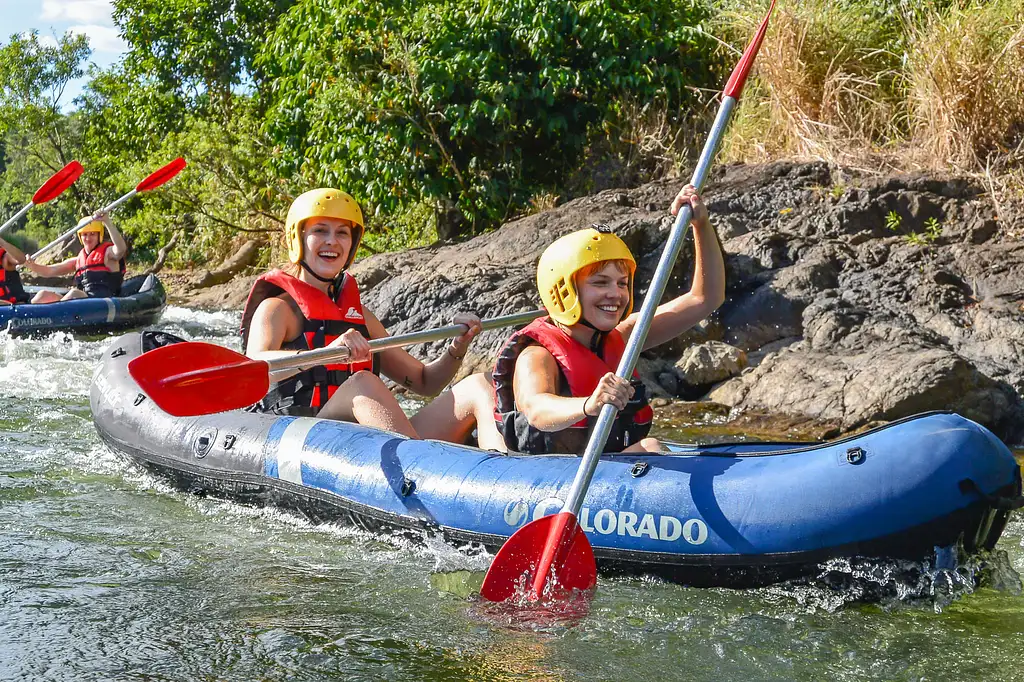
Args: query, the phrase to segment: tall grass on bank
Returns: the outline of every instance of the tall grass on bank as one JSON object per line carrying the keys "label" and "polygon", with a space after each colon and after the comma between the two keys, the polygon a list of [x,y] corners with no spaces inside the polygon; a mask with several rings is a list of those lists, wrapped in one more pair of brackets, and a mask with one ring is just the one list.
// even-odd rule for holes
{"label": "tall grass on bank", "polygon": [[925,17],[921,23],[909,26],[910,39],[906,62],[906,75],[912,137],[920,164],[929,167],[975,170],[1003,160],[1010,161],[1024,142],[1024,0],[998,0],[994,2],[973,2]]}
{"label": "tall grass on bank", "polygon": [[[899,89],[899,56],[893,49],[899,42],[899,35],[892,22],[872,10],[868,3],[809,0],[799,3],[791,2],[778,8],[757,60],[757,77],[744,100],[735,123],[723,149],[726,159],[748,161],[764,161],[779,157],[813,157],[839,163],[855,162],[866,149],[877,148],[903,133],[905,121]],[[732,44],[742,45],[744,36],[750,35],[763,9],[759,3],[742,2],[722,12],[716,31]]]}
{"label": "tall grass on bank", "polygon": [[[885,170],[927,169],[993,173],[1004,176],[1024,160],[1024,0],[933,0],[920,3],[897,0],[791,0],[778,9],[756,65],[756,76],[724,145],[723,155],[730,160],[756,162],[785,157],[808,158]],[[741,45],[764,9],[757,2],[731,0],[720,12],[716,32],[733,45]]]}

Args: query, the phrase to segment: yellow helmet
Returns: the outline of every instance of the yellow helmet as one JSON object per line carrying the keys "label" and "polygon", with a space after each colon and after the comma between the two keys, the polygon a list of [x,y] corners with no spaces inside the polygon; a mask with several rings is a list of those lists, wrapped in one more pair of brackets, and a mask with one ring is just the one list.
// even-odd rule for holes
{"label": "yellow helmet", "polygon": [[565,235],[553,242],[543,253],[538,263],[537,282],[543,304],[552,319],[565,325],[572,325],[580,322],[582,310],[574,273],[591,264],[613,260],[625,260],[629,265],[629,291],[630,297],[624,317],[633,310],[633,280],[636,267],[635,259],[623,241],[604,226],[596,226]]}
{"label": "yellow helmet", "polygon": [[79,225],[76,234],[81,244],[84,246],[84,241],[82,237],[83,233],[92,232],[99,232],[99,239],[98,243],[103,243],[105,235],[105,231],[104,224],[100,221],[94,220],[90,217],[86,217],[79,221]]}
{"label": "yellow helmet", "polygon": [[354,199],[347,193],[339,190],[327,188],[320,188],[305,192],[293,201],[287,215],[285,225],[285,235],[290,261],[297,264],[303,260],[303,225],[305,220],[318,217],[327,217],[349,221],[359,228],[353,230],[352,247],[348,256],[345,268],[351,265],[359,246],[364,228],[363,216],[360,208]]}

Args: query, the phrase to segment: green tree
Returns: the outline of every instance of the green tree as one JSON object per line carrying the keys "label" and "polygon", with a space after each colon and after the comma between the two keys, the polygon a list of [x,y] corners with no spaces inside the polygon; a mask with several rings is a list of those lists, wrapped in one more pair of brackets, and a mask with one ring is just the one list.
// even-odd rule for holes
{"label": "green tree", "polygon": [[63,95],[69,82],[84,75],[84,65],[91,53],[86,36],[66,33],[53,45],[40,43],[38,30],[19,35],[12,35],[8,43],[0,48],[0,134],[30,134],[42,136],[48,144],[49,149],[37,147],[31,151],[42,164],[55,171],[70,160],[67,121],[61,110]]}
{"label": "green tree", "polygon": [[251,84],[258,89],[263,84],[264,76],[253,59],[280,15],[292,5],[294,0],[113,0],[113,16],[130,47],[127,60],[130,71],[156,81],[162,88],[194,104],[210,102],[229,112],[233,89]]}
{"label": "green tree", "polygon": [[312,183],[342,186],[386,214],[423,201],[436,207],[439,237],[477,232],[518,214],[534,193],[556,187],[575,169],[587,144],[619,100],[661,99],[675,110],[686,107],[691,89],[712,83],[712,40],[697,28],[709,10],[698,0],[487,0],[435,0],[423,3],[405,3],[392,0],[302,0],[280,20],[259,61],[271,81],[267,130],[276,147],[275,166],[283,176],[302,175]]}

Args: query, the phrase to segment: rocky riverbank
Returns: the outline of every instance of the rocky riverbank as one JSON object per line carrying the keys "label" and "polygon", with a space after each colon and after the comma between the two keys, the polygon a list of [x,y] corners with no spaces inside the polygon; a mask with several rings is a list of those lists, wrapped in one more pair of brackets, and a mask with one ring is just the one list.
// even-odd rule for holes
{"label": "rocky riverbank", "polygon": [[[741,410],[815,418],[849,430],[931,409],[951,409],[986,424],[1010,442],[1024,442],[1024,240],[1024,206],[996,205],[981,185],[969,179],[922,176],[872,177],[820,164],[779,163],[718,169],[704,193],[727,254],[728,300],[710,319],[675,342],[645,354],[641,369],[646,381],[663,397],[704,398]],[[467,309],[488,317],[538,307],[533,271],[541,251],[556,237],[596,222],[611,225],[639,258],[638,297],[643,297],[671,222],[665,210],[681,182],[663,181],[628,190],[602,192],[520,220],[468,242],[374,256],[352,268],[365,292],[364,301],[395,334],[447,323],[456,311]],[[201,293],[191,301],[199,305],[240,306],[249,282],[239,281]],[[467,369],[488,368],[506,333],[493,331],[477,341]],[[689,288],[693,254],[691,241],[684,249],[669,286],[669,296]],[[433,357],[442,346],[413,349],[419,355]]]}

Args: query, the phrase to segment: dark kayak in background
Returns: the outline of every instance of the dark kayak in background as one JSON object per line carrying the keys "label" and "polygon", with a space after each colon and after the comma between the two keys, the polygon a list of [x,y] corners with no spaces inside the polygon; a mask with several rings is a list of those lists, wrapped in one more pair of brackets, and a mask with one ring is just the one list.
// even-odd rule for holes
{"label": "dark kayak in background", "polygon": [[[858,556],[911,559],[933,556],[936,547],[959,546],[969,552],[993,548],[1006,524],[1010,509],[1021,504],[1021,472],[1009,449],[984,427],[952,413],[929,413],[834,442],[807,444],[734,443],[704,446],[675,446],[673,454],[658,456],[606,456],[599,463],[579,518],[592,544],[600,571],[656,576],[690,585],[748,587],[816,573],[820,563],[830,558]],[[572,455],[509,456],[436,441],[421,441],[345,422],[238,412],[177,419],[157,408],[128,374],[127,363],[144,351],[179,339],[156,331],[121,336],[106,350],[90,391],[93,420],[102,439],[112,448],[185,491],[296,510],[313,521],[339,522],[372,531],[432,532],[455,544],[478,543],[494,551],[525,522],[560,510],[579,460]]]}
{"label": "dark kayak in background", "polygon": [[79,333],[101,333],[111,331],[119,331],[151,325],[158,321],[166,305],[166,296],[163,286],[154,274],[129,278],[122,284],[122,296],[109,298],[87,298],[44,304],[20,304],[9,306],[0,306],[0,329],[15,335],[44,334],[60,331]]}

